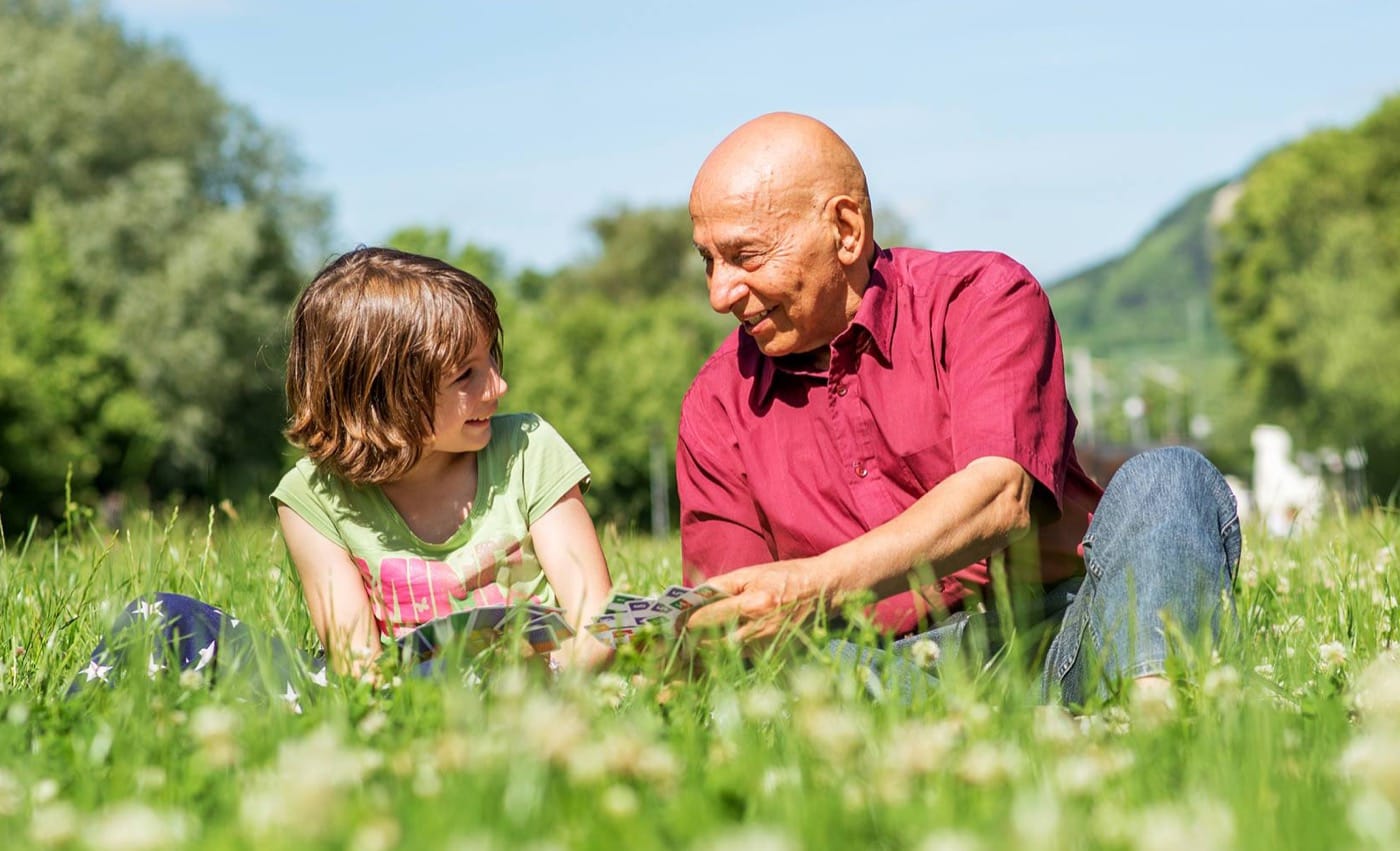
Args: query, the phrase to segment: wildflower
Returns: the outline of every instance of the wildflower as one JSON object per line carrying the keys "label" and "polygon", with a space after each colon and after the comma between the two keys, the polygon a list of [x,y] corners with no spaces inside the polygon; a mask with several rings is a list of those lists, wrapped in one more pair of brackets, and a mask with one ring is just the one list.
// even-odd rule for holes
{"label": "wildflower", "polygon": [[1219,700],[1230,700],[1238,696],[1241,680],[1239,672],[1233,666],[1225,665],[1209,670],[1202,681],[1202,691],[1207,697]]}
{"label": "wildflower", "polygon": [[1063,830],[1059,801],[1049,790],[1041,789],[1035,792],[1017,795],[1011,809],[1011,820],[1014,834],[1017,838],[1016,847],[1032,849],[1051,849],[1059,847],[1059,840]]}
{"label": "wildflower", "polygon": [[29,837],[35,844],[43,846],[56,846],[68,844],[77,834],[79,821],[77,812],[71,804],[60,801],[35,808],[30,821]]}
{"label": "wildflower", "polygon": [[796,843],[778,828],[759,826],[750,826],[732,830],[698,846],[701,851],[793,851],[798,847]]}
{"label": "wildflower", "polygon": [[785,697],[778,689],[766,685],[762,685],[754,687],[744,694],[741,703],[741,712],[750,722],[759,723],[775,720],[781,716],[785,707]]}
{"label": "wildflower", "polygon": [[232,712],[219,706],[205,705],[195,710],[191,718],[189,728],[191,736],[199,747],[201,756],[209,766],[218,768],[230,766],[237,762],[239,752],[235,736],[240,719]]}
{"label": "wildflower", "polygon": [[946,758],[956,745],[960,734],[956,723],[947,721],[933,723],[920,721],[909,721],[893,729],[884,746],[883,766],[890,777],[902,784],[915,778],[932,773],[946,764]]}
{"label": "wildflower", "polygon": [[16,814],[23,805],[24,793],[24,788],[20,781],[10,773],[0,768],[0,816],[10,816]]}
{"label": "wildflower", "polygon": [[1178,707],[1175,692],[1170,683],[1152,680],[1137,680],[1132,684],[1130,700],[1133,718],[1148,729],[1154,728],[1170,721],[1176,716]]}
{"label": "wildflower", "polygon": [[559,763],[566,761],[567,755],[589,735],[588,727],[576,704],[562,702],[546,695],[532,695],[518,712],[518,731],[516,735],[531,751],[546,761]]}
{"label": "wildflower", "polygon": [[15,726],[23,726],[28,722],[30,715],[30,709],[27,703],[21,701],[10,705],[6,712],[6,718],[7,722]]}
{"label": "wildflower", "polygon": [[1042,705],[1035,708],[1033,724],[1033,734],[1036,740],[1043,743],[1055,745],[1067,745],[1077,741],[1078,735],[1073,719],[1063,708],[1057,705]]}
{"label": "wildflower", "polygon": [[31,801],[35,806],[45,804],[57,798],[60,788],[56,780],[49,778],[45,778],[38,781],[31,787],[30,794]]}
{"label": "wildflower", "polygon": [[810,706],[798,715],[798,728],[811,744],[816,752],[834,763],[839,763],[848,758],[866,738],[866,729],[848,712],[832,706]]}
{"label": "wildflower", "polygon": [[605,672],[597,675],[594,682],[594,693],[596,698],[601,705],[616,709],[620,707],[628,695],[630,687],[626,679],[614,673]]}
{"label": "wildflower", "polygon": [[106,810],[88,824],[83,832],[83,843],[94,851],[143,851],[180,845],[185,841],[189,832],[188,821],[183,815],[159,812],[135,801],[119,804]]}
{"label": "wildflower", "polygon": [[302,739],[285,742],[281,746],[274,766],[251,781],[241,803],[240,817],[245,827],[258,834],[290,833],[303,838],[312,837],[331,823],[328,819],[307,817],[309,813],[323,813],[332,810],[336,792],[358,785],[382,764],[383,758],[378,752],[343,746],[337,731],[323,726]]}
{"label": "wildflower", "polygon": [[1272,664],[1264,663],[1259,665],[1258,665],[1253,669],[1256,674],[1267,679],[1272,679],[1275,672],[1274,666]]}
{"label": "wildflower", "polygon": [[603,793],[600,800],[600,805],[603,812],[612,817],[621,820],[627,819],[635,815],[639,808],[638,796],[630,787],[622,784],[615,784],[608,787]]}
{"label": "wildflower", "polygon": [[1376,847],[1393,847],[1397,826],[1397,811],[1385,797],[1373,790],[1366,789],[1353,799],[1348,809],[1348,821],[1358,836]]}
{"label": "wildflower", "polygon": [[1351,696],[1351,704],[1368,723],[1382,722],[1400,727],[1400,660],[1384,654],[1367,666],[1357,678]]}
{"label": "wildflower", "polygon": [[386,727],[388,723],[388,716],[378,710],[373,710],[364,716],[356,726],[356,730],[361,737],[367,739],[372,738]]}
{"label": "wildflower", "polygon": [[922,638],[915,641],[909,648],[909,657],[914,664],[926,670],[931,669],[939,660],[941,656],[941,649],[937,642],[928,638]]}
{"label": "wildflower", "polygon": [[400,837],[400,829],[397,823],[390,819],[381,817],[361,826],[351,839],[350,846],[351,851],[389,851],[398,845]]}
{"label": "wildflower", "polygon": [[183,689],[192,691],[202,688],[204,684],[204,678],[201,672],[187,669],[181,672],[178,682]]}
{"label": "wildflower", "polygon": [[967,783],[980,786],[993,785],[1014,779],[1019,773],[1023,762],[1021,752],[1011,743],[996,744],[980,740],[967,749],[957,768],[957,775]]}
{"label": "wildflower", "polygon": [[1323,643],[1318,649],[1318,670],[1324,674],[1330,674],[1344,666],[1348,658],[1348,652],[1346,646],[1337,641]]}
{"label": "wildflower", "polygon": [[1188,847],[1194,851],[1210,851],[1232,847],[1234,836],[1233,818],[1229,810],[1220,804],[1200,799],[1195,799],[1185,804],[1163,805],[1149,809],[1138,818],[1137,845],[1143,851],[1175,851]]}
{"label": "wildflower", "polygon": [[942,830],[928,836],[918,847],[918,851],[979,851],[983,846],[981,840],[975,835],[970,833],[950,830]]}
{"label": "wildflower", "polygon": [[1340,773],[1352,781],[1357,782],[1386,797],[1394,807],[1400,808],[1400,733],[1392,730],[1367,734],[1354,739],[1342,754],[1339,765]]}

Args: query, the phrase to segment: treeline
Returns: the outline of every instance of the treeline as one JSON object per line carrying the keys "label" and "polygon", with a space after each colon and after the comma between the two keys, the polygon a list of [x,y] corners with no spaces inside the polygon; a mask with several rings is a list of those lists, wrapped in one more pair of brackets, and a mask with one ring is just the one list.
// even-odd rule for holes
{"label": "treeline", "polygon": [[1218,316],[1241,356],[1240,388],[1261,419],[1282,423],[1301,435],[1306,444],[1361,445],[1368,453],[1371,491],[1383,499],[1393,498],[1400,483],[1400,322],[1400,95],[1390,97],[1354,128],[1318,131],[1263,158],[1245,177],[1238,200],[1221,228],[1214,293]]}
{"label": "treeline", "polygon": [[301,186],[299,165],[285,142],[224,97],[169,48],[135,40],[95,6],[41,0],[0,0],[0,379],[0,517],[8,534],[65,512],[65,496],[90,504],[101,494],[126,493],[152,499],[244,492],[257,486],[282,452],[281,366],[285,309],[303,282],[307,259],[322,252],[327,203]]}

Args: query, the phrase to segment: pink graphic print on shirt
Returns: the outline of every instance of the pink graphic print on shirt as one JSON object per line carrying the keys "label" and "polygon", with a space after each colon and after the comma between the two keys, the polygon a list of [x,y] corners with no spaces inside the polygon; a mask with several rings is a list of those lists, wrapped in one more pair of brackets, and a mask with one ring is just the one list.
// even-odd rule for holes
{"label": "pink graphic print on shirt", "polygon": [[[512,538],[477,544],[474,548],[476,573],[463,579],[449,563],[415,557],[392,556],[380,560],[377,588],[367,559],[354,558],[370,597],[372,612],[382,635],[399,636],[424,623],[465,608],[510,602],[506,590],[494,581],[501,567],[516,567],[524,561],[521,542]],[[470,604],[463,605],[458,601],[466,601],[470,596]]]}

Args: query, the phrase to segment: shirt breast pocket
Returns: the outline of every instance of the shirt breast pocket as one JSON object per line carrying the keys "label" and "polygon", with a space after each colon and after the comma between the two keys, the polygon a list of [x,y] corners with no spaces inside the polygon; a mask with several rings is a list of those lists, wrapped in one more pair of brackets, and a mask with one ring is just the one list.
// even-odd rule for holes
{"label": "shirt breast pocket", "polygon": [[930,432],[924,436],[923,442],[910,442],[892,448],[900,463],[900,472],[909,477],[907,484],[921,493],[931,489],[953,473],[953,452],[951,439]]}

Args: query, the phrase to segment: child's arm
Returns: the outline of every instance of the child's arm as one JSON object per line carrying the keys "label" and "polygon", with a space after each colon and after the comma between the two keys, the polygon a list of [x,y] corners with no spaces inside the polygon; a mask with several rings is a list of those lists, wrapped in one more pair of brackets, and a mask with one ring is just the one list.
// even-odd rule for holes
{"label": "child's arm", "polygon": [[579,486],[574,486],[531,526],[535,552],[560,605],[566,609],[566,619],[577,632],[552,655],[555,661],[563,666],[576,665],[592,668],[606,663],[612,656],[613,649],[598,640],[583,627],[602,612],[611,593],[611,579],[592,521],[582,500]]}
{"label": "child's arm", "polygon": [[313,624],[334,670],[342,674],[361,675],[379,654],[380,648],[370,602],[359,571],[344,548],[326,538],[287,505],[278,505],[278,514],[283,536],[300,578],[304,595]]}

